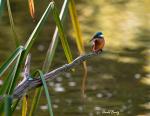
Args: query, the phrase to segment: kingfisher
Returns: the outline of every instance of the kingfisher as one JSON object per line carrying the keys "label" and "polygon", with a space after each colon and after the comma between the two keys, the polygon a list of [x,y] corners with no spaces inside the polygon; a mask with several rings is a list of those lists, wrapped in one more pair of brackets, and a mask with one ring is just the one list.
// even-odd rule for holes
{"label": "kingfisher", "polygon": [[94,35],[90,41],[92,41],[92,45],[93,43],[92,47],[92,51],[96,53],[98,53],[100,50],[101,52],[105,44],[104,36],[102,32],[98,32],[95,34]]}

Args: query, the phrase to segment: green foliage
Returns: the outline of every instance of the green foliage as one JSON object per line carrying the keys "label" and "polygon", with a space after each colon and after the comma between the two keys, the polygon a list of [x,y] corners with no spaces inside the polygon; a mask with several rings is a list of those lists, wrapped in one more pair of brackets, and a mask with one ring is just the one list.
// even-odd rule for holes
{"label": "green foliage", "polygon": [[[57,45],[59,40],[58,35],[58,28],[56,27],[52,38],[52,42],[51,42],[47,51],[47,52],[44,62],[43,67],[43,71],[46,72],[47,72],[50,66],[51,66],[52,60],[53,60]],[[69,2],[67,1],[69,0],[65,0],[62,7],[59,17],[62,23],[64,22],[65,17],[67,13],[68,8],[67,7]]]}
{"label": "green foliage", "polygon": [[51,104],[51,100],[49,94],[48,88],[46,82],[44,78],[44,76],[42,72],[43,71],[38,70],[37,71],[39,74],[42,81],[43,86],[45,91],[46,96],[48,105],[48,110],[50,114],[50,116],[53,116],[52,105]]}
{"label": "green foliage", "polygon": [[40,20],[33,31],[25,45],[26,54],[25,52],[26,55],[25,56],[28,54],[33,44],[36,40],[38,34],[42,28],[45,22],[48,17],[48,16],[51,11],[53,4],[53,2],[50,2],[48,6],[42,16]]}
{"label": "green foliage", "polygon": [[31,104],[31,109],[29,113],[29,116],[34,116],[35,114],[36,108],[37,110],[38,105],[41,95],[43,88],[41,87],[42,88],[37,88],[35,91],[34,97]]}
{"label": "green foliage", "polygon": [[12,115],[11,108],[12,100],[11,96],[6,96],[5,98],[4,111],[4,116],[11,116]]}
{"label": "green foliage", "polygon": [[[56,49],[58,42],[58,34],[59,30],[58,32],[58,27],[56,27],[52,40],[52,41],[48,50],[46,56],[43,67],[43,72],[47,72],[52,62]],[[43,88],[43,87],[36,89],[36,91],[32,102],[32,106],[31,109],[32,109],[30,113],[30,116],[33,115],[38,105],[39,101]],[[58,13],[55,15],[57,15],[56,19],[59,20],[64,21],[62,20],[65,18],[68,2],[68,0],[65,0],[60,13],[59,18],[61,19],[57,19],[58,17]],[[61,25],[60,21],[58,23],[58,25]],[[65,39],[67,38],[63,38],[61,39]],[[64,44],[65,46],[65,43],[61,43]],[[63,34],[65,33],[63,32],[62,32]],[[66,52],[67,54],[67,49]],[[69,53],[68,56],[69,58]],[[54,6],[53,7],[54,9]],[[61,32],[61,29],[60,30]],[[69,60],[68,61],[69,63]]]}
{"label": "green foliage", "polygon": [[21,61],[22,62],[21,58],[22,54],[22,51],[20,55],[19,55],[16,63],[11,74],[10,74],[8,78],[11,78],[10,86],[9,87],[8,94],[11,95],[15,87],[17,79],[17,72],[19,74],[21,66],[20,68]]}
{"label": "green foliage", "polygon": [[1,17],[3,12],[5,0],[0,0],[0,17]]}
{"label": "green foliage", "polygon": [[16,45],[16,47],[18,47],[20,43],[19,42],[18,37],[16,33],[13,19],[11,9],[9,0],[7,0],[7,5],[9,17],[11,28],[13,35],[14,36],[13,39]]}
{"label": "green foliage", "polygon": [[69,45],[68,46],[67,38],[66,38],[64,30],[61,22],[59,16],[58,11],[56,7],[57,6],[53,6],[52,12],[53,14],[54,19],[56,23],[58,29],[60,40],[61,38],[61,41],[65,54],[68,61],[69,62],[73,61],[72,60],[72,57]]}
{"label": "green foliage", "polygon": [[[15,29],[15,27],[13,19],[10,5],[9,0],[7,0],[7,5],[9,16],[12,31],[14,36],[14,40],[17,47],[16,49],[12,54],[4,63],[0,68],[0,78],[9,68],[8,75],[4,80],[4,84],[0,89],[0,94],[1,96],[5,94],[8,94],[4,97],[5,101],[0,104],[0,112],[3,114],[8,115],[12,115],[12,114],[15,110],[18,103],[19,103],[20,99],[16,100],[17,101],[12,104],[12,100],[10,96],[11,96],[13,92],[15,87],[20,73],[22,68],[22,64],[24,63],[24,60],[27,56],[36,40],[38,35],[40,31],[43,27],[45,22],[48,18],[49,14],[52,13],[54,20],[56,24],[56,28],[53,36],[52,41],[51,47],[47,50],[47,54],[44,62],[42,71],[38,70],[37,73],[39,73],[41,79],[43,84],[43,87],[35,89],[35,94],[31,104],[31,108],[28,115],[32,116],[34,115],[40,99],[43,88],[44,87],[48,105],[48,110],[51,116],[53,116],[51,101],[46,83],[44,76],[42,72],[48,72],[48,70],[53,60],[57,45],[58,45],[59,38],[60,38],[63,49],[68,62],[72,62],[72,56],[71,52],[62,23],[67,13],[69,0],[64,0],[64,3],[61,10],[60,15],[59,14],[56,6],[54,2],[50,2],[47,7],[41,18],[24,46],[19,46],[20,43],[19,43],[17,35]],[[23,116],[27,115],[27,101],[28,101],[25,96],[23,96],[22,115]],[[80,36],[80,40],[76,41],[78,46],[79,43],[81,45],[80,46],[83,50],[83,45],[81,42],[81,38]],[[1,7],[1,0],[0,2],[0,9]],[[76,29],[80,32],[79,28]],[[81,52],[81,49],[78,50]]]}
{"label": "green foliage", "polygon": [[19,55],[24,49],[23,46],[21,46],[17,48],[13,53],[4,63],[0,68],[0,78],[3,74],[14,61],[15,59],[16,61],[16,59]]}

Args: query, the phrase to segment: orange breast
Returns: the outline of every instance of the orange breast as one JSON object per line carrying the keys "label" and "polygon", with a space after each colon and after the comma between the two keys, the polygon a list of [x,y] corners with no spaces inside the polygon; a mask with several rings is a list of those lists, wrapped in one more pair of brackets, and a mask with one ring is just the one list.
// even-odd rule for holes
{"label": "orange breast", "polygon": [[105,43],[104,39],[96,39],[94,42],[92,49],[93,47],[93,51],[98,52],[96,51],[102,50],[105,44]]}

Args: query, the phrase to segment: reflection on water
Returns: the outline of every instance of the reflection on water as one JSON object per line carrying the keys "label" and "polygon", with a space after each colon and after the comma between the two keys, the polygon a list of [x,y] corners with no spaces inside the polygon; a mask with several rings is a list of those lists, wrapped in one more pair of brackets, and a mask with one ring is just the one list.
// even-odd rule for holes
{"label": "reflection on water", "polygon": [[54,88],[55,92],[64,92],[65,91],[64,87],[62,87],[61,83],[56,83]]}
{"label": "reflection on water", "polygon": [[75,87],[76,86],[76,82],[68,82],[68,86],[73,87]]}
{"label": "reflection on water", "polygon": [[[119,112],[120,116],[136,115],[138,116],[142,115],[146,116],[150,115],[150,96],[149,92],[150,82],[150,51],[149,47],[150,43],[150,28],[149,30],[150,22],[150,13],[149,0],[106,0],[92,0],[94,1],[86,0],[76,1],[79,18],[85,42],[87,44],[86,51],[90,51],[89,38],[97,31],[103,31],[106,41],[106,46],[103,54],[88,61],[88,78],[86,94],[84,101],[81,97],[81,93],[80,88],[83,69],[79,66],[74,74],[69,72],[64,74],[50,82],[48,84],[51,96],[53,109],[55,116],[95,116],[108,115],[103,112]],[[32,50],[32,70],[34,69],[41,68],[49,43],[53,33],[52,29],[54,29],[53,21],[51,19],[39,35],[38,39]],[[13,6],[12,8],[14,12],[15,23],[19,38],[24,44],[35,26],[37,22],[32,22],[27,9],[23,2],[16,2],[12,1],[13,4],[18,4],[23,7],[17,7]],[[0,25],[0,64],[8,57],[15,47],[13,42],[9,24],[7,19],[8,17],[6,13],[5,13],[1,20]],[[51,70],[54,68],[66,63],[66,61],[61,45],[59,45]],[[46,116],[48,115],[46,98],[44,92],[40,101],[39,109],[37,112],[38,115]],[[48,1],[44,1],[41,9],[37,9],[37,21],[39,19]],[[70,39],[71,48],[76,49],[75,43]],[[20,106],[18,106],[15,116],[17,116],[20,111]],[[69,34],[71,39],[73,34],[72,29]],[[28,98],[32,98],[33,94],[30,94]],[[71,28],[69,24],[67,28]],[[66,27],[66,32],[68,31]],[[56,2],[59,3],[59,0]],[[0,84],[2,84],[1,80]]]}
{"label": "reflection on water", "polygon": [[41,108],[39,109],[44,110],[48,110],[48,106],[47,105],[43,105],[39,107]]}

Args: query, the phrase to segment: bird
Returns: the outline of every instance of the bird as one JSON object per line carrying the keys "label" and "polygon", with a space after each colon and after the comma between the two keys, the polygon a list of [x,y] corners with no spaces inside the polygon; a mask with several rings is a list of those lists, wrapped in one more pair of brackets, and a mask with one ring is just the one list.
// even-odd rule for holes
{"label": "bird", "polygon": [[100,52],[101,51],[102,53],[102,50],[105,44],[104,36],[102,32],[96,32],[90,41],[92,42],[92,51],[96,53]]}

